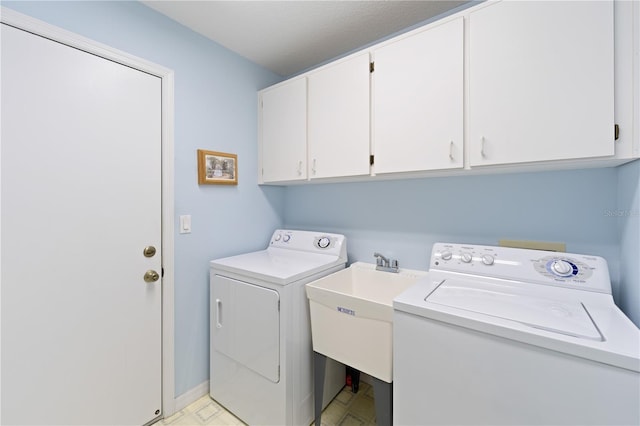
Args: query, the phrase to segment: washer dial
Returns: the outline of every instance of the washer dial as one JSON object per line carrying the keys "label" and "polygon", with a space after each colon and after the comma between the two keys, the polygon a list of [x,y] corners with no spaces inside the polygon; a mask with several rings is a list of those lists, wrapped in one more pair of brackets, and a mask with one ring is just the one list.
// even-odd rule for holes
{"label": "washer dial", "polygon": [[486,254],[482,256],[482,260],[483,264],[488,266],[493,265],[495,260],[493,256],[491,255]]}
{"label": "washer dial", "polygon": [[541,258],[533,261],[534,269],[543,276],[556,282],[562,282],[567,280],[578,283],[583,283],[591,277],[593,273],[592,268],[589,264],[583,262],[575,258],[553,255]]}
{"label": "washer dial", "polygon": [[573,265],[567,261],[562,259],[558,259],[553,261],[549,268],[553,271],[552,272],[562,277],[567,277],[573,275]]}

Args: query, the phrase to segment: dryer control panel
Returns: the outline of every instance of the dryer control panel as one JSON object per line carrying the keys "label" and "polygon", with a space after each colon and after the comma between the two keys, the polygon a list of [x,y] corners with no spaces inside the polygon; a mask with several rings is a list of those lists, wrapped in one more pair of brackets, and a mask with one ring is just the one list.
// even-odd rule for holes
{"label": "dryer control panel", "polygon": [[492,246],[446,243],[436,243],[433,247],[430,264],[430,270],[438,270],[511,280],[542,284],[611,294],[611,287],[608,266],[606,260],[597,256],[546,251]]}
{"label": "dryer control panel", "polygon": [[268,247],[284,248],[293,250],[317,253],[322,253],[340,257],[346,260],[347,256],[346,251],[346,239],[345,235],[328,233],[308,231],[278,229],[274,231]]}

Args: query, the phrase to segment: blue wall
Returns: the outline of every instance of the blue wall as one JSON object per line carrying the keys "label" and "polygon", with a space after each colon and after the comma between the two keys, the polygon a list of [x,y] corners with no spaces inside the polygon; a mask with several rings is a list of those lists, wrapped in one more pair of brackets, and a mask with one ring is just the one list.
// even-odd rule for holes
{"label": "blue wall", "polygon": [[609,219],[618,221],[620,245],[621,273],[619,291],[616,301],[623,311],[640,327],[640,160],[630,163],[618,168],[618,195],[617,208],[611,212],[607,212]]}
{"label": "blue wall", "polygon": [[[480,176],[466,176],[359,183],[319,184],[286,188],[285,223],[287,227],[316,229],[342,233],[347,236],[349,261],[373,262],[373,251],[398,259],[401,267],[426,270],[433,243],[439,241],[496,245],[500,239],[564,242],[569,252],[599,255],[608,261],[615,299],[636,323],[640,325],[638,263],[640,257],[638,221],[639,161],[620,168],[614,168]],[[623,255],[624,269],[620,266],[621,238],[626,248]],[[620,210],[633,213],[620,218],[615,212]]]}
{"label": "blue wall", "polygon": [[[17,2],[3,1],[2,5],[171,69],[175,71],[175,209],[176,215],[175,262],[175,392],[177,396],[209,379],[208,261],[214,258],[264,248],[274,228],[282,226],[283,188],[257,186],[257,91],[276,82],[281,78],[137,2],[123,1],[112,2],[74,1]],[[238,154],[239,186],[197,186],[196,152],[199,148]],[[183,214],[191,214],[193,233],[178,235],[177,217]]]}

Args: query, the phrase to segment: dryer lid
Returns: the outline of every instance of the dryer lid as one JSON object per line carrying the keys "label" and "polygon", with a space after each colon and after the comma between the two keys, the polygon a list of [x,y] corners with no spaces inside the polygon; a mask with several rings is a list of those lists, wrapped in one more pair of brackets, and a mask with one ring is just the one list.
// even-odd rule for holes
{"label": "dryer lid", "polygon": [[592,340],[600,341],[604,340],[583,303],[577,299],[564,299],[545,297],[544,292],[535,291],[525,286],[506,282],[500,283],[455,279],[445,279],[435,290],[425,297],[426,302],[491,316],[517,322],[532,327],[556,333]]}

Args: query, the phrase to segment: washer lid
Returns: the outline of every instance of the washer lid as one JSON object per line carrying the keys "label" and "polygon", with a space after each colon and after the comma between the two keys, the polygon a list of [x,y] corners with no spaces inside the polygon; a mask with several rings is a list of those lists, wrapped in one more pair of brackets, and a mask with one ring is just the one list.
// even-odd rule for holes
{"label": "washer lid", "polygon": [[495,283],[491,282],[451,279],[446,279],[435,290],[425,297],[424,301],[432,303],[518,322],[528,326],[548,331],[571,336],[599,341],[605,340],[593,322],[585,306],[578,299],[557,299],[545,298],[543,293],[533,291],[529,288],[509,283]]}

